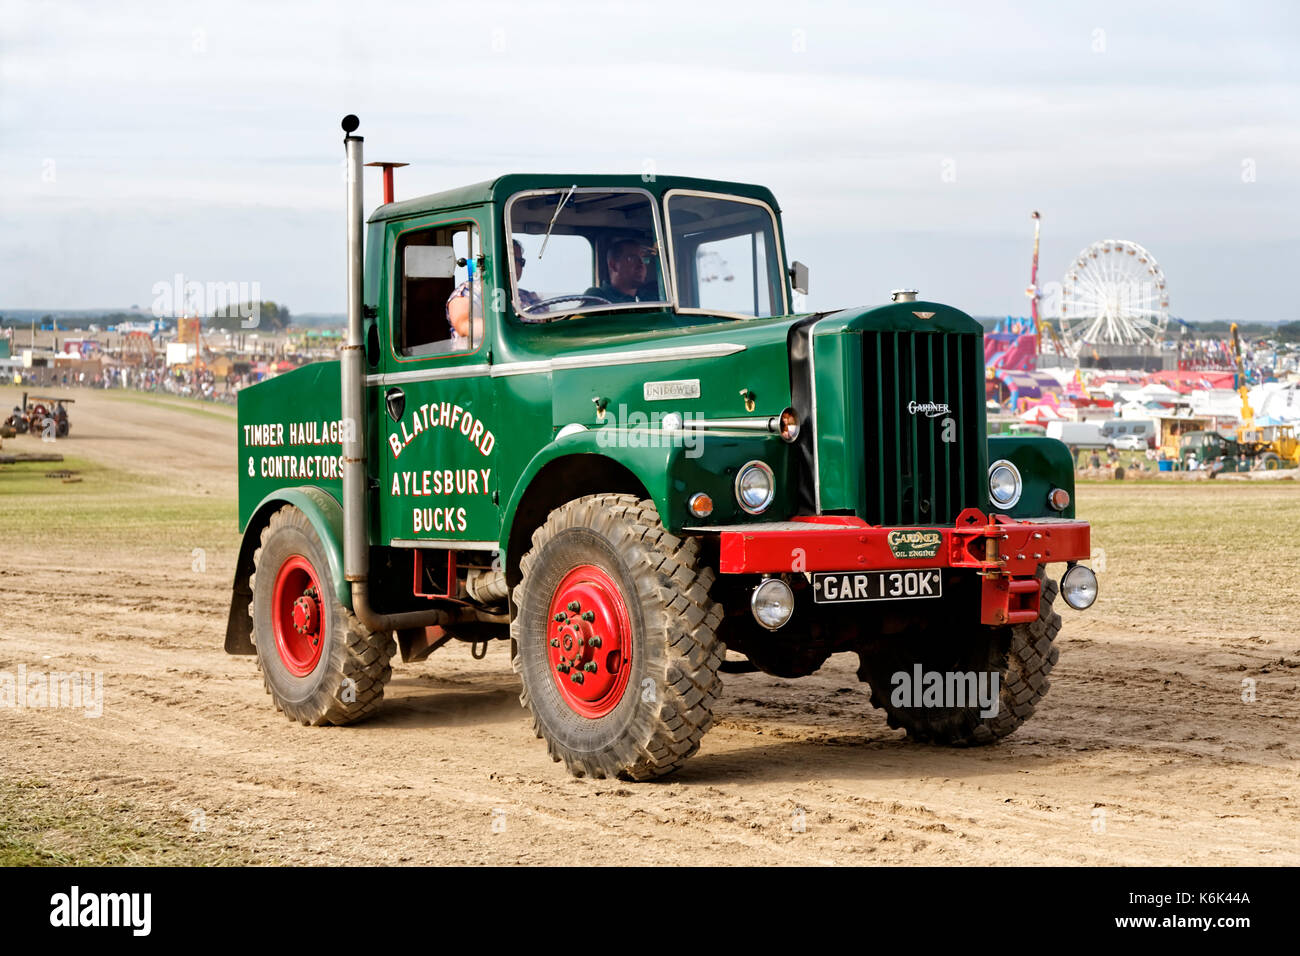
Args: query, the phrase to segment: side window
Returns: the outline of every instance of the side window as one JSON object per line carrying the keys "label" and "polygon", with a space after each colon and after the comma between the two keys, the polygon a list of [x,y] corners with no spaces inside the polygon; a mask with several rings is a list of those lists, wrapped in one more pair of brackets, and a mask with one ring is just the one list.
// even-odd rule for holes
{"label": "side window", "polygon": [[756,232],[702,243],[696,249],[694,268],[698,277],[698,300],[696,307],[710,311],[762,315],[771,314],[768,296],[768,259],[764,234]]}
{"label": "side window", "polygon": [[475,272],[481,249],[477,227],[469,222],[408,233],[398,243],[396,268],[398,296],[394,340],[401,355],[426,356],[474,350],[482,340],[484,307],[482,282]]}
{"label": "side window", "polygon": [[764,203],[732,197],[686,192],[670,192],[667,199],[667,217],[676,269],[677,299],[680,308],[740,317],[763,317],[781,314],[785,305],[784,283],[773,213]]}

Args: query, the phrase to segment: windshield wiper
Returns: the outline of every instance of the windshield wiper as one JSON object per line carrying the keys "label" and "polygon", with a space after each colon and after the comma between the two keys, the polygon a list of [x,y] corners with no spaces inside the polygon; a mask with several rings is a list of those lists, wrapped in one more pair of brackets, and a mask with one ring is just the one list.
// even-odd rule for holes
{"label": "windshield wiper", "polygon": [[547,231],[537,257],[540,260],[543,256],[550,235],[554,225],[559,215],[576,189],[576,184],[575,182],[561,200],[548,225]]}

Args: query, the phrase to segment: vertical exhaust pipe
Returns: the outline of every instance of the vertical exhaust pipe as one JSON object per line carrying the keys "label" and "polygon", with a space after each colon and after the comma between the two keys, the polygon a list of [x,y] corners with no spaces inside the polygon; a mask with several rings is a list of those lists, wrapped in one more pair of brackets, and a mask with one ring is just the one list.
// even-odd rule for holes
{"label": "vertical exhaust pipe", "polygon": [[350,586],[354,611],[363,624],[373,632],[441,625],[449,622],[452,616],[442,609],[390,614],[376,613],[368,603],[369,541],[367,531],[366,487],[367,481],[364,388],[363,283],[363,137],[354,134],[359,127],[359,119],[350,113],[342,121],[347,169],[347,249],[348,289],[347,330],[341,361],[341,395],[343,471],[342,482],[344,538],[343,543],[344,575]]}
{"label": "vertical exhaust pipe", "polygon": [[363,137],[354,134],[359,126],[359,118],[350,114],[342,120],[347,169],[347,333],[342,352],[341,377],[341,407],[343,422],[343,459],[344,565],[346,581],[364,584],[368,578],[368,557],[364,502],[366,474],[362,389],[363,347],[362,283],[363,279]]}

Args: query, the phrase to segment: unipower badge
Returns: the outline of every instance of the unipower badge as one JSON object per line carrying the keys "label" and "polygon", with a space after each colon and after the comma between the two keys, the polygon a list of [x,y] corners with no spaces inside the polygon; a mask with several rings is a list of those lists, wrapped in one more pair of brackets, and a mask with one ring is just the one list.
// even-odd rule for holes
{"label": "unipower badge", "polygon": [[936,557],[942,541],[942,534],[936,531],[891,531],[888,536],[888,542],[894,557],[898,559],[931,559]]}

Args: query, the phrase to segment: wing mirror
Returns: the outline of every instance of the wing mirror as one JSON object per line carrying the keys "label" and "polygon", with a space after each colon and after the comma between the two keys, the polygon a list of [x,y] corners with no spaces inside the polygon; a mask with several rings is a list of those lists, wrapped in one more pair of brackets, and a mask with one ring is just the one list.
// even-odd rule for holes
{"label": "wing mirror", "polygon": [[808,266],[800,262],[794,261],[788,270],[794,291],[800,294],[808,295],[809,279],[809,270]]}

